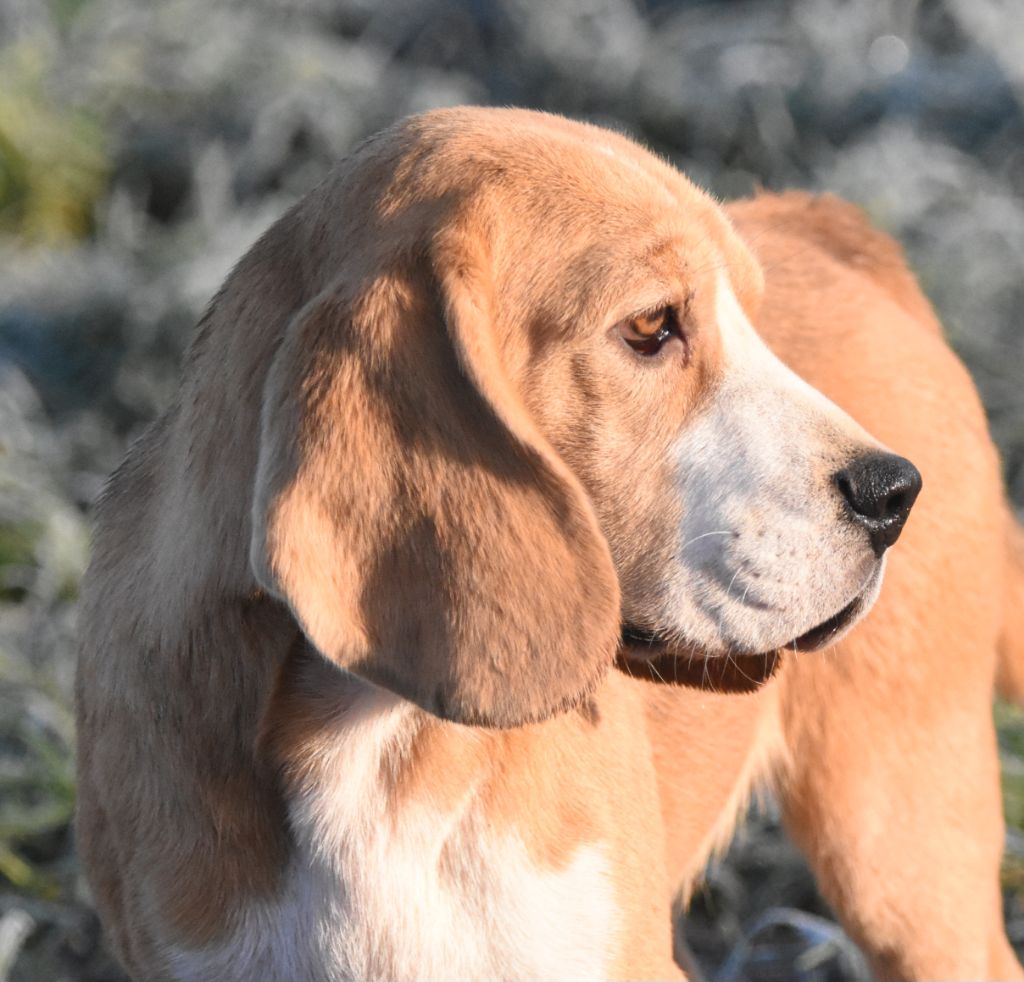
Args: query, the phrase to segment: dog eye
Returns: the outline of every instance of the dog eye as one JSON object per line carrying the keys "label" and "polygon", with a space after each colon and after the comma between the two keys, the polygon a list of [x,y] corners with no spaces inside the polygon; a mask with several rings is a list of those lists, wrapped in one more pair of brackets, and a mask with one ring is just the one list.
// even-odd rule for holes
{"label": "dog eye", "polygon": [[657,310],[627,318],[619,324],[619,334],[627,344],[641,355],[650,356],[658,354],[668,340],[679,333],[674,310],[669,306]]}

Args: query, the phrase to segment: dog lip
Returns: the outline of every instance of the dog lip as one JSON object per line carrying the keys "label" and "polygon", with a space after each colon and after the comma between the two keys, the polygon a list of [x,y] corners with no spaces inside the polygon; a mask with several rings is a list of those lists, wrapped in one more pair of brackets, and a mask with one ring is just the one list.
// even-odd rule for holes
{"label": "dog lip", "polygon": [[664,647],[668,642],[655,630],[644,628],[624,622],[622,629],[620,643],[621,647],[658,648]]}
{"label": "dog lip", "polygon": [[858,613],[863,603],[862,596],[858,595],[849,603],[831,617],[782,647],[799,652],[811,652],[825,647]]}
{"label": "dog lip", "polygon": [[[786,648],[797,652],[812,652],[826,646],[858,613],[863,603],[863,594],[859,594],[833,615],[801,635],[784,644],[762,652],[739,650],[730,650],[723,653],[691,653],[681,656],[694,661],[716,660],[724,657],[767,658]],[[620,649],[629,649],[629,655],[621,654],[620,658],[641,662],[661,656],[674,654],[672,641],[657,630],[625,622],[621,628]]]}

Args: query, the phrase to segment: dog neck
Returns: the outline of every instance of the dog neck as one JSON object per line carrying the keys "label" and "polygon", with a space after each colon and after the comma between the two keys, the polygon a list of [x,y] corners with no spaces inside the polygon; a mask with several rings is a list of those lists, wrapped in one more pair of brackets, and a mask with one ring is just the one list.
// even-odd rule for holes
{"label": "dog neck", "polygon": [[[566,978],[601,977],[614,918],[606,858],[600,845],[573,844],[564,859],[548,864],[539,859],[529,828],[501,821],[508,809],[501,769],[529,765],[529,751],[514,746],[523,735],[463,727],[437,720],[402,699],[329,664],[304,645],[282,673],[264,731],[263,748],[279,769],[294,847],[273,916],[298,925],[290,935],[306,946],[287,954],[289,971],[317,964],[333,963],[339,978],[557,977]],[[526,936],[536,942],[523,949]]]}

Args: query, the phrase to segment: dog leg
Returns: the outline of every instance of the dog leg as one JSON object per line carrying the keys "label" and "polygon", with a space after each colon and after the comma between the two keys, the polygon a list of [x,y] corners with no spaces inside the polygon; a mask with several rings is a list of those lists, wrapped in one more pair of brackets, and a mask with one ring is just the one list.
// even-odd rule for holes
{"label": "dog leg", "polygon": [[[893,667],[895,652],[871,654],[869,638],[855,646],[853,640],[832,658],[798,657],[787,686],[786,732],[792,763],[781,788],[789,830],[812,863],[823,891],[856,941],[862,945],[880,976],[887,979],[1023,979],[1024,972],[1008,944],[1003,923],[999,871],[1004,833],[995,734],[983,671],[970,678],[954,670],[937,700],[934,685],[915,689],[913,673]],[[916,652],[916,668],[929,670],[927,653]]]}

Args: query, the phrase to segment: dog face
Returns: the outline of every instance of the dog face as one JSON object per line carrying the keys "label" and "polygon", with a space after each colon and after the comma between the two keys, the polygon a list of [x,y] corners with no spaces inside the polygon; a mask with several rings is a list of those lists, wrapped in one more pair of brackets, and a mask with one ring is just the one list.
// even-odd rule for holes
{"label": "dog face", "polygon": [[[761,271],[716,205],[678,173],[627,141],[598,129],[533,113],[463,109],[414,119],[372,146],[298,211],[316,295],[287,331],[267,381],[253,526],[253,564],[260,582],[287,600],[314,646],[333,660],[449,719],[514,726],[569,706],[597,682],[624,638],[626,668],[695,656],[706,663],[829,642],[867,610],[880,586],[884,548],[896,539],[920,482],[911,465],[881,450],[854,422],[774,359],[752,326],[762,290]],[[343,236],[330,227],[338,213],[346,216]]]}

